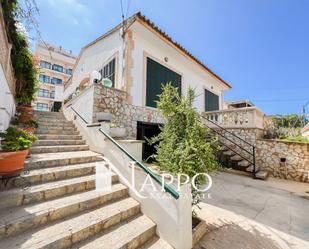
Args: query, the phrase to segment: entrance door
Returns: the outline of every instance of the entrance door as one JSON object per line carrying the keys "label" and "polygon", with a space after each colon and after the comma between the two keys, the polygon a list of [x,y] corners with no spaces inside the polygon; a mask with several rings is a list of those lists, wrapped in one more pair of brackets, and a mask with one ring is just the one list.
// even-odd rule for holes
{"label": "entrance door", "polygon": [[156,152],[156,150],[154,147],[154,145],[150,145],[146,140],[145,137],[149,139],[153,137],[158,135],[161,131],[159,127],[161,125],[159,124],[150,123],[142,122],[138,122],[137,125],[137,140],[144,140],[143,147],[142,158],[144,161],[151,162],[154,160],[150,158],[148,158]]}
{"label": "entrance door", "polygon": [[62,102],[54,102],[53,104],[52,111],[55,112],[59,112],[59,110],[60,110],[62,106]]}

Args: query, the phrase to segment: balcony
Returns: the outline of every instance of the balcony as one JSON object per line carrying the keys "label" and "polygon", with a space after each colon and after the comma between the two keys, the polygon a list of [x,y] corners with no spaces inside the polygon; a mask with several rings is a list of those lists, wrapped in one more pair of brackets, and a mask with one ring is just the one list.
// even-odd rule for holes
{"label": "balcony", "polygon": [[246,107],[244,108],[240,108],[220,110],[219,111],[203,112],[202,115],[207,118],[214,123],[209,125],[217,126],[216,124],[222,127],[227,128],[255,128],[264,129],[264,113],[255,107]]}

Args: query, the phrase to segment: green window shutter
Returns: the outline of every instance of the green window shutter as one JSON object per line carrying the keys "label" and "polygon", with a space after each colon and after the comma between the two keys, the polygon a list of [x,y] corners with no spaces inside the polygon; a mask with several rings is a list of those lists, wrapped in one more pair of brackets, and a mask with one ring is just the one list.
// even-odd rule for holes
{"label": "green window shutter", "polygon": [[214,111],[219,110],[219,96],[205,89],[205,111]]}
{"label": "green window shutter", "polygon": [[178,74],[164,66],[149,58],[147,58],[146,81],[146,106],[155,107],[156,107],[156,103],[159,99],[158,95],[160,95],[162,91],[162,85],[166,85],[167,83],[171,82],[172,86],[177,87],[180,94],[181,94],[181,75]]}

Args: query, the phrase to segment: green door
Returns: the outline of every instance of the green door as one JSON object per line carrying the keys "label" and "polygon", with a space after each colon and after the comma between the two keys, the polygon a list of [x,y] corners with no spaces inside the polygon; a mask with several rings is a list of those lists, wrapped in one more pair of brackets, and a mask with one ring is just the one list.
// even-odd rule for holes
{"label": "green door", "polygon": [[205,89],[205,111],[214,111],[219,110],[219,96]]}
{"label": "green door", "polygon": [[152,107],[156,107],[156,101],[159,100],[158,94],[159,95],[160,95],[162,91],[162,85],[166,85],[167,83],[171,82],[172,86],[177,87],[180,94],[181,94],[181,75],[178,74],[166,67],[149,58],[147,58],[146,85],[146,106]]}

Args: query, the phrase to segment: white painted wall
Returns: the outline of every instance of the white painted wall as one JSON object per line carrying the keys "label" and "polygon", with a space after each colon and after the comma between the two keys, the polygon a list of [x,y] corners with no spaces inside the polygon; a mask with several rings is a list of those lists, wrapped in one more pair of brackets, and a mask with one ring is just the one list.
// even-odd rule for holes
{"label": "white painted wall", "polygon": [[3,131],[7,129],[9,125],[12,116],[14,116],[16,107],[14,98],[11,92],[7,82],[1,63],[0,66],[0,115],[0,131]]}
{"label": "white painted wall", "polygon": [[75,91],[76,87],[78,87],[80,83],[84,78],[89,77],[89,74],[95,70],[100,70],[113,56],[117,56],[116,61],[116,74],[115,87],[120,89],[122,61],[122,55],[121,51],[122,45],[122,39],[121,35],[119,31],[115,31],[115,32],[105,38],[86,48],[82,49],[76,65],[73,71],[72,82],[64,91],[64,98],[66,98]]}
{"label": "white painted wall", "polygon": [[[228,89],[227,87],[217,79],[207,72],[199,65],[183,55],[176,49],[161,39],[151,31],[145,28],[142,24],[135,22],[132,26],[134,44],[133,57],[133,67],[132,71],[133,81],[133,87],[130,94],[133,96],[133,104],[139,106],[145,106],[145,100],[143,100],[145,93],[145,78],[146,62],[144,56],[144,52],[148,54],[159,63],[182,75],[182,93],[186,93],[189,84],[196,89],[196,94],[200,95],[197,99],[194,105],[200,112],[205,111],[204,96],[204,87],[216,94],[220,96],[220,109],[223,109],[223,91]],[[164,62],[164,57],[168,57],[168,63]]]}

